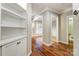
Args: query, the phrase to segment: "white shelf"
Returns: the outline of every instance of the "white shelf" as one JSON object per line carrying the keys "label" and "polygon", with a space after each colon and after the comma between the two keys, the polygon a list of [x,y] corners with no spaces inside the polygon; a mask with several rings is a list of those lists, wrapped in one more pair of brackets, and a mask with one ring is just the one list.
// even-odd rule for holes
{"label": "white shelf", "polygon": [[21,14],[25,12],[26,12],[26,2],[25,4],[23,3],[10,3],[12,4],[6,3],[2,3],[2,6],[11,10],[19,14]]}
{"label": "white shelf", "polygon": [[0,46],[2,46],[11,42],[21,39],[27,37],[27,35],[23,35],[25,36],[20,36],[7,39],[3,40],[0,40]]}
{"label": "white shelf", "polygon": [[21,18],[22,19],[26,19],[26,17],[20,15],[6,8],[2,7],[1,6],[1,11],[6,14],[8,15],[12,15],[12,16]]}
{"label": "white shelf", "polygon": [[[9,43],[17,40],[23,38],[27,36],[26,27],[27,29],[26,25],[27,27],[26,19],[27,21],[27,16],[25,15],[24,17],[24,14],[26,14],[26,11],[19,6],[20,5],[14,4],[14,3],[10,5],[11,4],[6,4],[6,3],[2,5],[1,8],[1,21],[2,19],[1,24],[1,34],[2,34],[0,42],[0,46],[2,46]],[[15,6],[15,7],[14,8],[14,6]],[[26,16],[26,17],[25,18],[25,16]],[[22,35],[22,36],[21,37],[21,35]]]}
{"label": "white shelf", "polygon": [[5,27],[10,28],[27,28],[23,26],[11,26],[5,25],[1,25],[1,27],[7,28]]}

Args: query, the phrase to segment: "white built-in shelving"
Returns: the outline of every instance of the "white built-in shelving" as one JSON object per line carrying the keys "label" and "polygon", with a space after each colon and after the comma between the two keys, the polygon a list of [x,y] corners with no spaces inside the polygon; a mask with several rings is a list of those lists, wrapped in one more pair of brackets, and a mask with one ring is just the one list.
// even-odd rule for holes
{"label": "white built-in shelving", "polygon": [[22,38],[27,38],[27,14],[26,10],[22,8],[19,4],[15,3],[2,3],[1,6],[0,10],[1,8],[1,35],[0,46],[2,46],[13,41],[18,40]]}
{"label": "white built-in shelving", "polygon": [[27,19],[28,19],[27,16],[27,10],[20,5],[21,4],[15,3],[1,3],[0,6],[0,56],[24,56],[28,55],[28,51],[27,53],[28,49],[27,46],[28,48],[27,41],[28,41],[27,34],[28,34],[27,31],[28,30],[27,25],[28,24]]}

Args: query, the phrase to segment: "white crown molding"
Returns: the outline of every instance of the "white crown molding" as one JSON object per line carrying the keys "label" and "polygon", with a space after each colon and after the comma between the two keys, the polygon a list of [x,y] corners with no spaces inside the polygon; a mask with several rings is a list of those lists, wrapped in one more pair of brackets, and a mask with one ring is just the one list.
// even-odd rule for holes
{"label": "white crown molding", "polygon": [[73,11],[73,9],[71,8],[69,8],[61,12],[61,14],[71,11]]}
{"label": "white crown molding", "polygon": [[47,11],[53,12],[54,13],[59,14],[61,13],[55,10],[50,8],[47,8],[43,10],[38,14],[41,14]]}
{"label": "white crown molding", "polygon": [[[72,11],[72,8],[69,8],[61,12],[59,12],[55,10],[50,8],[47,8],[38,13],[38,15],[40,15],[47,11],[49,11],[55,14],[61,14],[65,13],[69,11]],[[40,16],[36,17],[39,18],[39,17]]]}
{"label": "white crown molding", "polygon": [[50,8],[47,8],[38,13],[39,15],[47,11],[54,12],[52,13],[60,14],[65,13],[69,11],[72,11],[72,8],[69,8],[61,12],[59,12],[55,10]]}

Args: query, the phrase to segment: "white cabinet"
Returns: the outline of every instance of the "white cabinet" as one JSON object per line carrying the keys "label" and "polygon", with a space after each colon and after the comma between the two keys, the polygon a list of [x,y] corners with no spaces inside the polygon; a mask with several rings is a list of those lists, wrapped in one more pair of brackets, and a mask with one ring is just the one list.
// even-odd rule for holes
{"label": "white cabinet", "polygon": [[2,56],[13,56],[11,55],[16,56],[17,54],[17,48],[16,50],[17,46],[16,48],[16,42],[11,42],[13,43],[10,43],[4,46],[2,46]]}
{"label": "white cabinet", "polygon": [[6,45],[2,46],[2,56],[26,56],[26,51],[27,53],[26,46],[27,48],[26,42],[26,38],[22,39],[21,39],[17,41],[10,43]]}
{"label": "white cabinet", "polygon": [[24,39],[22,39],[18,41],[17,41],[16,45],[17,43],[17,55],[20,56],[26,56],[27,54],[27,42],[26,44],[27,41],[25,37]]}

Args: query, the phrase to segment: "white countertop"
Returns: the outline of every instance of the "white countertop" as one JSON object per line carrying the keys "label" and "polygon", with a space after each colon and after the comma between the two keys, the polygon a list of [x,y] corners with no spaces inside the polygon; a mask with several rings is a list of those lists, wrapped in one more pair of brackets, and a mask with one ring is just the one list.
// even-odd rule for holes
{"label": "white countertop", "polygon": [[21,39],[27,37],[26,35],[22,36],[12,38],[1,40],[0,41],[0,46],[2,46],[11,42]]}

